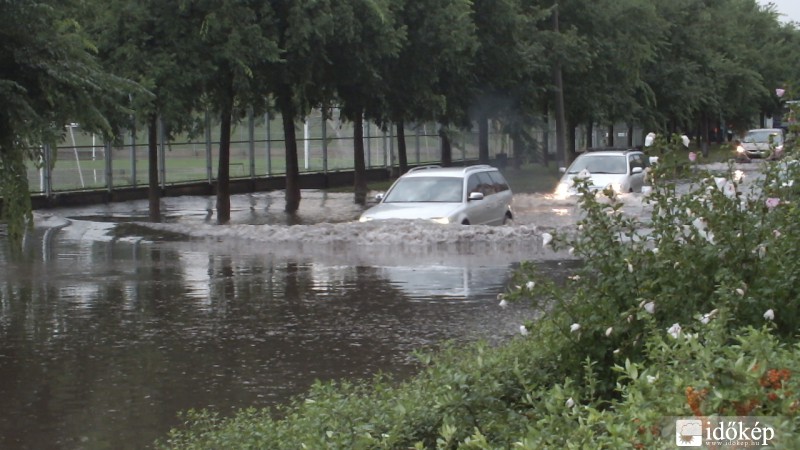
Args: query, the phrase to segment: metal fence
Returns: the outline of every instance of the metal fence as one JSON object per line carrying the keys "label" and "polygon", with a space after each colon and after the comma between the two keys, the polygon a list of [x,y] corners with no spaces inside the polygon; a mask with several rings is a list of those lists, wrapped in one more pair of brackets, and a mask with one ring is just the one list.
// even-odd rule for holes
{"label": "metal fence", "polygon": [[[30,166],[27,174],[32,193],[48,196],[57,192],[89,190],[112,190],[120,188],[146,186],[148,182],[147,142],[144,132],[135,133],[127,132],[121,144],[103,143],[97,137],[80,129],[79,123],[66,126],[65,140],[56,148],[44,147],[42,164]],[[230,175],[232,179],[280,176],[285,174],[285,143],[281,118],[268,115],[257,117],[250,116],[233,128],[230,157]],[[301,173],[341,171],[353,170],[353,123],[342,120],[337,110],[332,110],[325,119],[318,110],[296,124],[299,166]],[[214,182],[218,173],[219,129],[207,116],[203,139],[191,139],[187,136],[167,139],[160,125],[158,156],[159,182],[162,187],[183,183]],[[430,124],[407,124],[405,133],[408,163],[414,165],[440,162],[441,153],[438,125]],[[397,138],[392,127],[384,131],[372,123],[364,123],[365,160],[367,168],[393,167],[398,165]],[[461,131],[451,138],[454,161],[478,159],[478,137],[475,131]],[[490,133],[490,153],[508,153],[509,139],[497,130]]]}

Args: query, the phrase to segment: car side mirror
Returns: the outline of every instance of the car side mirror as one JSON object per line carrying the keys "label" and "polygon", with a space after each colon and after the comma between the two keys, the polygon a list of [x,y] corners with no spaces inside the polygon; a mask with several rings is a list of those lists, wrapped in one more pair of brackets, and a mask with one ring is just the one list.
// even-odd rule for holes
{"label": "car side mirror", "polygon": [[567,168],[565,167],[559,167],[559,172],[562,174],[566,173]]}
{"label": "car side mirror", "polygon": [[643,168],[638,166],[632,168],[631,171],[632,174],[638,174],[643,172]]}
{"label": "car side mirror", "polygon": [[374,196],[375,200],[379,202],[384,198],[384,194],[383,193],[379,193]]}
{"label": "car side mirror", "polygon": [[483,193],[477,192],[471,192],[468,197],[468,201],[479,200],[485,199]]}

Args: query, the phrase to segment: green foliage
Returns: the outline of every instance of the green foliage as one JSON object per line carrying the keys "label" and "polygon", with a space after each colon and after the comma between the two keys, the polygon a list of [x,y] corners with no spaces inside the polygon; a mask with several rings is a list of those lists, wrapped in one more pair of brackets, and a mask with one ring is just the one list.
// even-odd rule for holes
{"label": "green foliage", "polygon": [[4,24],[0,46],[0,100],[4,106],[0,109],[0,192],[3,202],[2,220],[7,222],[12,247],[18,247],[27,225],[31,224],[30,202],[25,163],[29,160],[41,164],[41,150],[43,144],[55,144],[64,134],[64,124],[79,121],[84,129],[100,132],[107,136],[112,135],[112,128],[104,112],[120,108],[114,100],[122,92],[127,93],[140,90],[139,86],[103,72],[95,57],[95,49],[77,22],[70,15],[66,5],[30,0],[0,1],[0,16],[11,19]]}

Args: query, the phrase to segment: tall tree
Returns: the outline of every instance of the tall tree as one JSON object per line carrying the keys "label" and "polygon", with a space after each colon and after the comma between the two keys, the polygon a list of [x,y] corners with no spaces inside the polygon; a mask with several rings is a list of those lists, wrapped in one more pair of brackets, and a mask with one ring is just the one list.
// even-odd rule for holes
{"label": "tall tree", "polygon": [[78,121],[84,128],[101,132],[108,136],[112,135],[112,127],[101,111],[111,109],[121,95],[140,90],[135,84],[104,74],[95,57],[95,51],[79,24],[67,15],[67,9],[55,3],[31,0],[0,1],[0,16],[7,19],[0,33],[0,99],[3,105],[0,111],[0,195],[3,199],[2,218],[7,222],[9,239],[15,246],[19,246],[27,225],[32,224],[31,204],[27,176],[27,164],[31,161],[37,165],[42,162],[41,144],[54,145],[63,138],[65,124]]}
{"label": "tall tree", "polygon": [[380,119],[386,109],[385,103],[386,85],[378,68],[387,66],[386,60],[397,58],[405,38],[405,29],[396,22],[397,8],[401,7],[401,3],[385,0],[347,0],[334,3],[333,16],[338,28],[335,38],[327,48],[334,69],[331,73],[329,82],[335,87],[342,117],[353,122],[355,130],[354,137],[354,181],[355,201],[363,204],[366,200],[367,190],[363,135],[363,123],[365,115],[368,119]]}
{"label": "tall tree", "polygon": [[127,116],[115,117],[115,128],[136,128],[137,123],[147,127],[149,206],[149,220],[156,222],[161,220],[160,205],[161,192],[158,173],[159,122],[167,124],[165,132],[168,138],[174,133],[193,129],[195,125],[192,113],[199,108],[201,75],[209,69],[207,61],[200,52],[198,35],[191,21],[190,6],[182,6],[175,2],[166,2],[154,0],[95,0],[83,2],[80,12],[99,48],[99,56],[106,70],[136,81],[147,88],[150,95],[135,95],[131,93],[119,101],[131,103],[136,121],[131,125]]}
{"label": "tall tree", "polygon": [[286,161],[286,212],[292,212],[298,210],[301,199],[301,192],[299,182],[299,170],[295,129],[297,121],[306,117],[313,107],[324,106],[331,101],[334,95],[333,86],[326,82],[326,77],[333,70],[333,66],[327,54],[327,43],[334,38],[337,29],[332,10],[330,0],[301,0],[289,2],[274,1],[275,20],[270,25],[276,32],[281,56],[267,65],[263,74],[267,81],[266,85],[274,97],[283,121]]}
{"label": "tall tree", "polygon": [[187,1],[187,18],[198,17],[196,32],[200,39],[203,53],[210,62],[210,70],[204,75],[203,90],[208,106],[218,113],[220,124],[220,134],[217,181],[217,223],[222,224],[230,222],[230,154],[232,124],[245,116],[248,106],[259,112],[265,108],[266,97],[259,70],[278,59],[280,54],[277,39],[274,33],[274,12],[269,3],[255,0],[198,0],[193,2]]}
{"label": "tall tree", "polygon": [[471,2],[467,0],[433,0],[415,1],[407,0],[398,18],[406,29],[407,37],[397,58],[388,60],[383,76],[387,85],[386,96],[387,110],[385,119],[397,126],[398,154],[400,172],[404,173],[408,167],[405,139],[405,128],[407,124],[433,121],[464,126],[468,125],[468,110],[472,97],[471,90],[472,72],[475,52],[478,45],[475,26],[470,17]]}

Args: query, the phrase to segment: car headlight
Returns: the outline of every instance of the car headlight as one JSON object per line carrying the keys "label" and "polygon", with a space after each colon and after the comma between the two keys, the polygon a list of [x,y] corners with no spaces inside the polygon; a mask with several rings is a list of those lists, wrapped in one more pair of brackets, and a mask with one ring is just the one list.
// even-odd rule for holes
{"label": "car headlight", "polygon": [[557,186],[555,190],[555,194],[560,196],[564,196],[568,194],[570,188],[570,184],[565,182],[560,182]]}
{"label": "car headlight", "polygon": [[450,222],[450,218],[446,217],[442,217],[440,218],[432,218],[431,221],[432,221],[439,224],[449,224]]}
{"label": "car headlight", "polygon": [[366,216],[362,216],[359,218],[359,222],[365,222],[372,221],[373,219],[372,217]]}

